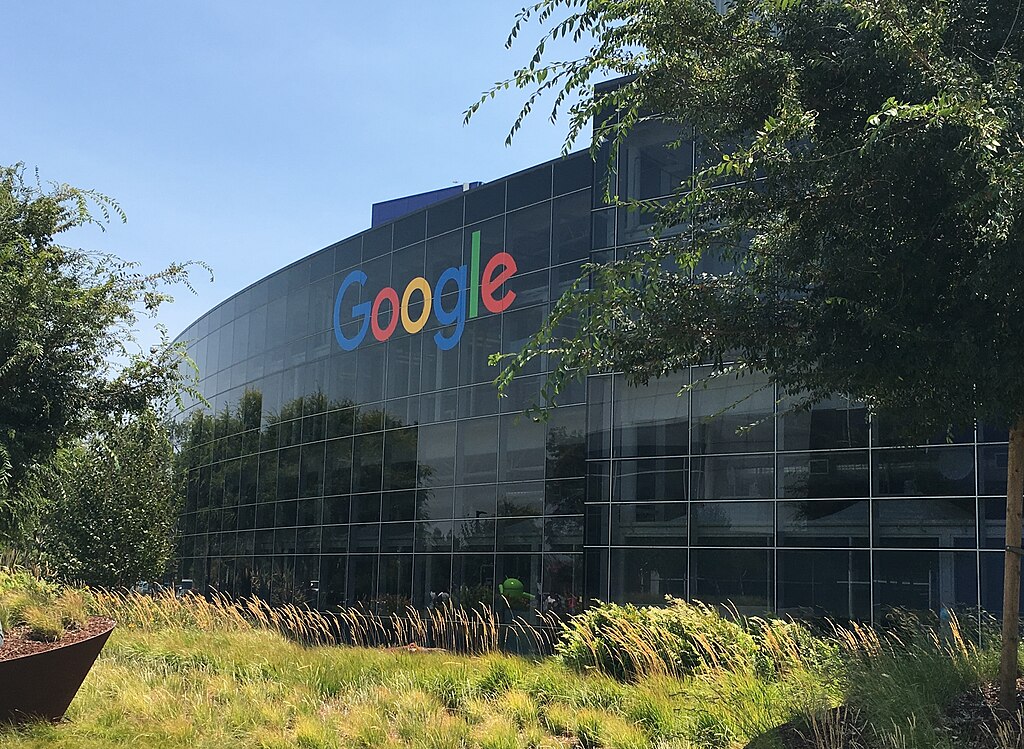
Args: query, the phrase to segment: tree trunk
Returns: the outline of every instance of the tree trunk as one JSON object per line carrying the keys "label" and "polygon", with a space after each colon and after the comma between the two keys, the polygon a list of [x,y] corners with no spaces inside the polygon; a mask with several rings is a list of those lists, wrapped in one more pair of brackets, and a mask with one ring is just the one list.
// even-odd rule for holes
{"label": "tree trunk", "polygon": [[1002,640],[999,680],[999,700],[1002,709],[1012,714],[1017,710],[1017,690],[1019,630],[1020,584],[1022,533],[1022,500],[1024,496],[1024,416],[1019,416],[1009,433],[1007,477],[1006,540],[1004,570],[1004,582]]}

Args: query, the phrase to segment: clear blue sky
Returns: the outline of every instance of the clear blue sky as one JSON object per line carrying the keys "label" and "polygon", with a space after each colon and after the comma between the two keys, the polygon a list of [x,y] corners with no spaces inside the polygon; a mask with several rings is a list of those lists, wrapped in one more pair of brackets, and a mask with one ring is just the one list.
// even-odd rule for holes
{"label": "clear blue sky", "polygon": [[[531,43],[505,50],[504,41],[523,0],[445,0],[439,3],[402,0],[375,3],[184,0],[176,3],[35,0],[6,4],[0,16],[4,30],[3,116],[0,120],[1,163],[24,162],[43,178],[96,189],[116,198],[128,214],[128,224],[74,235],[73,244],[110,251],[154,271],[170,260],[203,259],[214,268],[214,283],[197,274],[197,297],[183,290],[160,317],[172,336],[219,301],[287,263],[369,226],[371,203],[462,182],[493,179],[558,155],[566,129],[539,113],[506,149],[503,140],[523,98],[520,91],[500,97],[466,128],[461,113],[488,87],[531,57]],[[142,342],[151,341],[154,333],[142,331]],[[536,28],[522,40],[533,42]]]}

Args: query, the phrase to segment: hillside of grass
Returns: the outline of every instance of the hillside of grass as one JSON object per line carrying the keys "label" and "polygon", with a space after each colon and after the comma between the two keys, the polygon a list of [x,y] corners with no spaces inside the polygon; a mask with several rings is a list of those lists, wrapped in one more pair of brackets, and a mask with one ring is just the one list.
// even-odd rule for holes
{"label": "hillside of grass", "polygon": [[[785,735],[787,746],[834,748],[1022,747],[1021,731],[1008,727],[1000,740],[991,729],[980,744],[957,735],[942,714],[958,696],[994,677],[995,647],[977,647],[953,630],[933,631],[917,622],[887,636],[865,628],[837,629],[829,637],[816,637],[799,625],[754,621],[738,627],[707,610],[682,605],[665,627],[663,613],[648,621],[634,609],[615,609],[567,632],[558,657],[526,658],[493,652],[472,656],[440,651],[303,645],[280,633],[318,615],[293,608],[284,614],[243,614],[244,607],[198,599],[149,599],[98,594],[91,605],[121,621],[62,724],[0,729],[0,746],[9,749],[53,747],[302,747],[306,748],[391,747],[516,749],[529,747],[671,749],[744,747],[753,738],[787,722],[796,727]],[[666,659],[633,658],[617,672],[598,657],[623,643],[637,642],[636,652],[664,649],[671,629],[688,642]],[[766,735],[757,746],[781,746]]]}

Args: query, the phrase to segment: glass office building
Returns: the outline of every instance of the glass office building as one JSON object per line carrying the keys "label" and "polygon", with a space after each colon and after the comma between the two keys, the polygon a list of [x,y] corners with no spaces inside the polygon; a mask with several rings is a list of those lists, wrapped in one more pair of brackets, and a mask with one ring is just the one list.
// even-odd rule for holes
{"label": "glass office building", "polygon": [[[521,415],[540,398],[546,363],[538,361],[499,399],[489,354],[519,350],[587,261],[614,258],[649,236],[649,217],[602,204],[605,162],[584,152],[458,193],[321,250],[278,271],[220,304],[183,332],[210,406],[194,403],[180,418],[189,481],[181,526],[179,576],[233,594],[307,600],[323,607],[358,603],[384,610],[429,605],[440,596],[465,605],[496,602],[510,577],[521,582],[520,613],[542,610],[573,612],[592,599],[657,603],[669,594],[713,603],[730,602],[742,610],[872,620],[894,605],[924,610],[999,610],[1001,599],[1006,437],[980,428],[910,449],[899,445],[890,423],[868,421],[864,409],[840,399],[795,414],[756,376],[720,378],[679,396],[682,386],[707,374],[699,366],[643,388],[627,387],[620,375],[593,375],[566,392],[545,424]],[[649,199],[667,195],[705,156],[697,139],[670,148],[679,131],[654,123],[641,127],[621,146],[615,178],[620,195]]]}

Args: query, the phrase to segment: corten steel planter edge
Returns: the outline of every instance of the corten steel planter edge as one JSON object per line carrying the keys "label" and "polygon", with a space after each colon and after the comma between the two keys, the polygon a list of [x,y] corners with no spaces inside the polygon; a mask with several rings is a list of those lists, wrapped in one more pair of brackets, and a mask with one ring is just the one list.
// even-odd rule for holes
{"label": "corten steel planter edge", "polygon": [[112,620],[106,629],[85,639],[45,651],[0,661],[0,724],[20,724],[37,719],[57,721],[62,718],[116,625]]}

